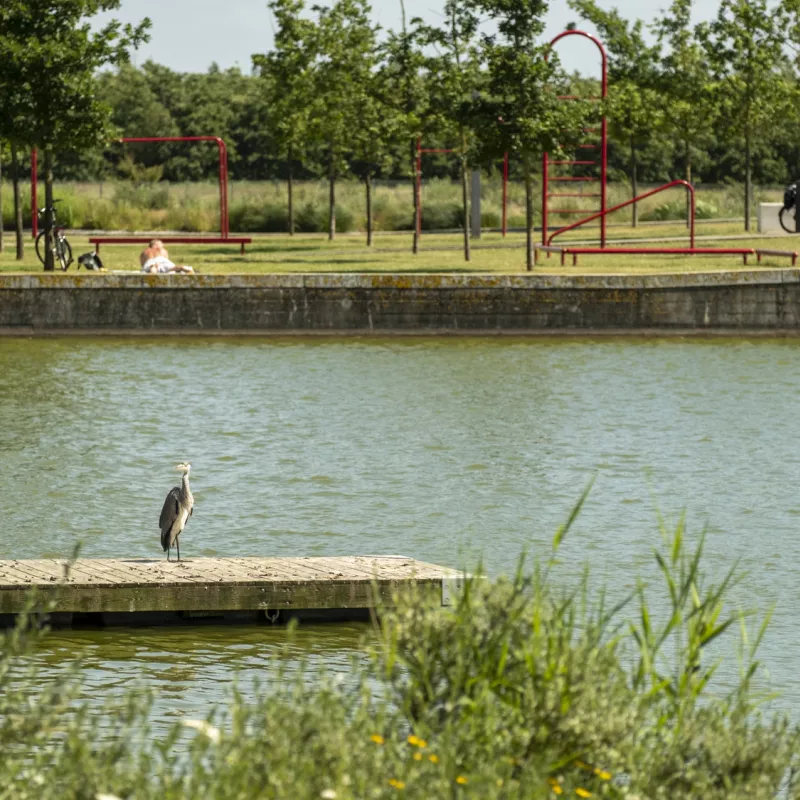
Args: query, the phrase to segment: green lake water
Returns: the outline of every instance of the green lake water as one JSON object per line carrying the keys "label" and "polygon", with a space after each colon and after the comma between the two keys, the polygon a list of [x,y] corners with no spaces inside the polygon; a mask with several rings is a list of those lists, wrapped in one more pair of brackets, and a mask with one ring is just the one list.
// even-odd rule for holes
{"label": "green lake water", "polygon": [[[182,537],[182,556],[401,554],[450,566],[473,566],[480,558],[491,574],[513,569],[522,551],[546,555],[552,536],[590,479],[597,476],[591,496],[562,549],[560,567],[568,581],[588,562],[595,580],[617,593],[634,586],[638,577],[655,581],[651,551],[658,541],[657,506],[673,522],[684,508],[693,535],[707,527],[707,566],[718,576],[738,558],[748,574],[733,596],[741,606],[777,607],[762,653],[782,706],[800,719],[800,645],[795,634],[800,601],[800,369],[800,340],[566,339],[62,339],[0,339],[0,558],[59,557],[81,540],[85,557],[162,557],[157,522],[163,498],[175,481],[174,463],[190,459],[196,510]],[[303,626],[288,651],[283,628],[244,626],[55,632],[42,652],[45,679],[78,652],[87,654],[86,679],[92,695],[120,692],[139,676],[158,691],[157,716],[205,715],[210,704],[223,698],[237,671],[244,686],[254,677],[268,684],[280,665],[308,663],[346,674],[362,626]]]}

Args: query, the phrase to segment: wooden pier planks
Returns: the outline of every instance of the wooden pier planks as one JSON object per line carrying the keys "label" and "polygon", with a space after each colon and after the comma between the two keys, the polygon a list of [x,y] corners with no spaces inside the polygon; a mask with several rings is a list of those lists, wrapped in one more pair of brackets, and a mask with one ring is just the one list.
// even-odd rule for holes
{"label": "wooden pier planks", "polygon": [[68,613],[200,612],[265,611],[324,609],[364,609],[374,607],[377,599],[388,601],[393,590],[402,585],[413,585],[440,601],[447,602],[450,586],[461,577],[459,571],[399,556],[349,556],[342,557],[222,558],[187,558],[179,562],[162,559],[79,559],[71,565],[65,578],[66,562],[56,559],[0,560],[0,614],[15,614],[23,609],[29,592],[34,587],[55,603],[54,611]]}

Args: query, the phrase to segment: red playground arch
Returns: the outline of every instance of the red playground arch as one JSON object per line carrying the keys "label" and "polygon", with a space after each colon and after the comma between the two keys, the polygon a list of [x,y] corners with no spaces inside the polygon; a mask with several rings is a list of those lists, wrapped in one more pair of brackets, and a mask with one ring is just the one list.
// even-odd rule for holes
{"label": "red playground arch", "polygon": [[[246,245],[253,241],[250,237],[230,237],[228,201],[228,167],[227,148],[223,139],[216,136],[179,136],[177,137],[124,137],[118,140],[125,144],[176,142],[215,142],[218,148],[219,158],[219,193],[220,215],[220,232],[218,236],[191,235],[183,236],[164,236],[160,237],[164,242],[171,243],[215,244],[239,244],[243,253]],[[100,236],[90,237],[90,241],[98,251],[101,244],[130,244],[149,241],[150,236]],[[35,149],[32,153],[32,172],[31,176],[32,208],[38,208],[37,195],[37,153]],[[38,232],[38,223],[37,216],[34,212],[32,222],[32,232],[35,239]]]}

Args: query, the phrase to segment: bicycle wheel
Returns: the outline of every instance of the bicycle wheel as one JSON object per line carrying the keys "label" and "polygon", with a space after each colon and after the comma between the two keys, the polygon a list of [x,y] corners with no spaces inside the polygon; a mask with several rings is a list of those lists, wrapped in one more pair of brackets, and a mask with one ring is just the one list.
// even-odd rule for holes
{"label": "bicycle wheel", "polygon": [[37,236],[35,243],[35,248],[37,256],[40,261],[44,266],[45,262],[45,241],[46,235],[45,231],[41,231]]}
{"label": "bicycle wheel", "polygon": [[54,243],[55,255],[61,267],[62,271],[66,271],[72,262],[72,253],[71,248],[65,236],[60,232],[56,234]]}
{"label": "bicycle wheel", "polygon": [[782,228],[788,233],[797,233],[796,222],[796,206],[792,206],[789,210],[785,207],[781,208],[779,212],[779,220]]}

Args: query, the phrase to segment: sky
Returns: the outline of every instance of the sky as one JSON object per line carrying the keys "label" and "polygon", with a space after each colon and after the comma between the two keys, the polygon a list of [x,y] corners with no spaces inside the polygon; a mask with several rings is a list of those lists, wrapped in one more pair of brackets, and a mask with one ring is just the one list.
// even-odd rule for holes
{"label": "sky", "polygon": [[[245,72],[250,72],[250,54],[268,52],[273,42],[273,23],[265,0],[122,0],[120,10],[97,16],[97,23],[111,17],[134,24],[146,16],[152,20],[151,40],[136,53],[134,61],[139,64],[151,59],[178,71],[205,71],[213,61],[223,68],[238,66]],[[570,70],[576,69],[587,75],[595,74],[599,67],[598,57],[587,40],[570,39],[561,46],[559,52],[563,65]],[[616,0],[607,4],[600,0],[600,6],[617,7],[624,16],[651,21],[669,4],[669,0]],[[372,0],[373,19],[384,28],[400,28],[400,0]],[[418,16],[432,24],[440,20],[444,0],[406,0],[407,18]],[[554,35],[563,30],[568,22],[575,20],[576,16],[567,6],[566,0],[552,0],[548,17],[548,35]],[[719,0],[694,0],[695,21],[706,19],[714,15]],[[321,4],[329,4],[322,0],[315,0]]]}

